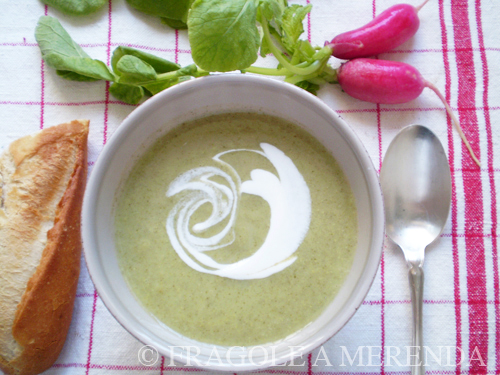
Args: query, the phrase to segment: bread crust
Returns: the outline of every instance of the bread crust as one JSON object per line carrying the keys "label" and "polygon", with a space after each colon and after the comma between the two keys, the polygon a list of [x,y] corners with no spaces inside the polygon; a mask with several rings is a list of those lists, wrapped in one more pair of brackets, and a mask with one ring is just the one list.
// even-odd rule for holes
{"label": "bread crust", "polygon": [[[80,269],[81,247],[80,219],[87,172],[87,150],[88,120],[76,120],[71,122],[45,129],[36,135],[22,138],[12,143],[9,149],[16,171],[22,173],[22,164],[37,159],[36,167],[39,172],[34,178],[38,178],[48,163],[47,171],[55,171],[55,178],[41,179],[44,184],[34,183],[33,194],[41,194],[42,198],[49,196],[58,201],[53,218],[40,207],[34,207],[34,213],[25,206],[27,225],[18,229],[18,235],[27,236],[34,235],[29,231],[40,230],[39,222],[53,219],[53,227],[46,232],[46,241],[40,260],[28,282],[15,312],[12,328],[12,336],[19,346],[13,357],[0,352],[0,367],[6,374],[27,375],[38,374],[46,370],[54,363],[63,347],[70,324]],[[69,180],[66,186],[61,186],[66,177],[63,168],[69,168]],[[62,197],[51,197],[61,191]],[[70,158],[66,162],[60,158]],[[30,175],[20,176],[27,179]],[[59,172],[62,177],[58,178]]]}

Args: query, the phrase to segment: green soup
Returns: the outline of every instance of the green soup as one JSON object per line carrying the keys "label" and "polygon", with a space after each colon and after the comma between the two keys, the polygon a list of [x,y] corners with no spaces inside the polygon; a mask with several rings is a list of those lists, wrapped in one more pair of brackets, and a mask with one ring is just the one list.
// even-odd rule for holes
{"label": "green soup", "polygon": [[[357,232],[356,209],[353,194],[343,173],[334,159],[320,143],[301,128],[282,119],[255,113],[229,113],[207,117],[181,125],[157,141],[135,164],[117,197],[115,221],[117,251],[122,272],[136,298],[156,317],[177,332],[193,339],[213,344],[246,346],[266,343],[281,339],[299,330],[315,319],[335,297],[351,267],[356,246]],[[212,239],[218,236],[222,239],[214,245]]]}

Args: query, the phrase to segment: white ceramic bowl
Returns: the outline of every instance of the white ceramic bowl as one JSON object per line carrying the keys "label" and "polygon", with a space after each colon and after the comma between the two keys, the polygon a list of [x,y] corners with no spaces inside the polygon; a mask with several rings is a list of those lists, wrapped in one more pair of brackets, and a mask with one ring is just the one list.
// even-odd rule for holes
{"label": "white ceramic bowl", "polygon": [[[382,250],[384,229],[383,203],[377,173],[365,149],[352,129],[333,111],[316,97],[292,85],[266,78],[236,74],[226,74],[196,79],[171,88],[153,97],[133,111],[123,122],[104,147],[92,171],[84,199],[82,227],[85,257],[90,274],[100,297],[111,313],[131,334],[144,343],[153,347],[146,355],[151,356],[155,350],[182,363],[220,371],[234,371],[256,370],[283,363],[315,349],[334,335],[345,325],[362,303],[377,272]],[[143,308],[130,291],[118,265],[114,241],[114,228],[113,224],[115,196],[119,186],[138,157],[159,137],[176,125],[206,115],[230,111],[256,111],[284,118],[306,129],[331,151],[347,176],[354,194],[358,213],[358,242],[353,265],[341,290],[319,318],[301,330],[278,342],[252,347],[227,348],[199,342],[185,337],[165,326]],[[219,358],[213,353],[215,347]]]}

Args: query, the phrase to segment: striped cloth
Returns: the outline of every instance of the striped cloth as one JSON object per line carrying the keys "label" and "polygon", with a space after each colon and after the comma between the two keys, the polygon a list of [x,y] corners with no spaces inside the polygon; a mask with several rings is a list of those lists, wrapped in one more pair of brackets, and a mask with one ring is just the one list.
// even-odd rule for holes
{"label": "striped cloth", "polygon": [[[350,124],[364,143],[376,167],[380,169],[384,153],[392,139],[403,126],[413,123],[425,124],[436,133],[446,149],[450,164],[453,188],[451,214],[441,238],[427,249],[425,266],[424,317],[424,339],[427,350],[427,374],[500,374],[500,302],[497,187],[500,183],[500,47],[500,3],[496,0],[430,0],[420,12],[421,26],[416,36],[404,45],[380,58],[407,62],[415,66],[425,78],[437,86],[458,116],[466,134],[482,163],[480,171],[468,155],[436,95],[427,88],[417,100],[401,105],[377,105],[361,102],[346,96],[335,84],[322,88],[318,96]],[[121,122],[135,108],[118,101],[108,94],[106,82],[78,83],[61,80],[53,70],[44,66],[34,36],[34,28],[39,16],[46,14],[57,17],[73,37],[92,57],[109,62],[112,50],[120,44],[140,48],[184,65],[192,62],[186,32],[177,32],[163,26],[158,19],[135,12],[122,0],[110,0],[106,7],[94,15],[82,18],[68,17],[35,0],[0,0],[0,147],[19,137],[49,126],[77,118],[90,118],[89,159],[90,172],[100,152]],[[287,366],[269,369],[263,374],[409,374],[407,347],[411,345],[411,310],[405,263],[400,250],[387,240],[376,280],[364,303],[349,323],[321,348]],[[143,346],[120,326],[109,313],[97,295],[83,261],[73,320],[63,353],[47,374],[170,374],[205,373],[192,367],[183,367],[161,356],[147,364],[140,361]],[[299,4],[311,3],[314,9],[305,21],[306,37],[317,46],[339,33],[364,24],[383,10],[394,4],[394,0],[294,0]],[[258,65],[273,66],[275,61],[270,57],[258,61]],[[341,63],[332,59],[332,65],[337,66]],[[407,0],[417,6],[419,0]]]}

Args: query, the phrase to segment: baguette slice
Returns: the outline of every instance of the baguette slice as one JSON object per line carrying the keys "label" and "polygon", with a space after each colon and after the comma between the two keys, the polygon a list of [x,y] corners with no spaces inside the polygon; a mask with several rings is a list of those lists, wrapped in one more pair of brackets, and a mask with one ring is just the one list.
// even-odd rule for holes
{"label": "baguette slice", "polygon": [[0,157],[0,369],[7,374],[28,375],[43,372],[55,362],[64,344],[71,319],[80,269],[81,247],[80,218],[87,171],[87,150],[88,120],[76,120],[71,122],[47,128],[36,134],[15,140]]}

